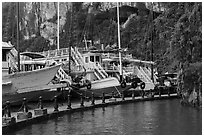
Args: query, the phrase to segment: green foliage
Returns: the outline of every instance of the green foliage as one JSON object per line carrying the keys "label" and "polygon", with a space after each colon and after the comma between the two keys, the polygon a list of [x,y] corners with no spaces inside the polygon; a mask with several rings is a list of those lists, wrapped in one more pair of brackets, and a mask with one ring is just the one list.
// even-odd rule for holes
{"label": "green foliage", "polygon": [[44,38],[40,36],[26,40],[24,40],[20,41],[20,50],[21,52],[26,51],[40,52],[45,51],[52,48],[53,47],[49,46],[49,41]]}
{"label": "green foliage", "polygon": [[194,87],[197,86],[198,89],[198,85],[201,84],[202,84],[202,64],[200,61],[199,63],[195,63],[189,64],[189,65],[184,72],[184,90],[190,93],[192,92]]}
{"label": "green foliage", "polygon": [[[166,67],[177,67],[179,63],[180,62],[184,62],[193,63],[199,61],[201,61],[202,57],[201,49],[202,47],[201,45],[202,41],[201,39],[202,33],[200,30],[202,21],[201,20],[201,11],[202,7],[201,3],[189,3],[185,2],[187,3],[163,3],[163,5],[166,9],[162,15],[160,17],[155,20],[155,26],[159,36],[159,42],[161,42],[165,50],[165,55],[168,57],[163,61],[174,62],[178,59],[178,63],[173,63],[168,65],[166,64],[161,64],[164,62],[160,61],[158,62],[161,66]],[[162,48],[161,46],[158,48]],[[171,66],[174,65],[176,66]]]}

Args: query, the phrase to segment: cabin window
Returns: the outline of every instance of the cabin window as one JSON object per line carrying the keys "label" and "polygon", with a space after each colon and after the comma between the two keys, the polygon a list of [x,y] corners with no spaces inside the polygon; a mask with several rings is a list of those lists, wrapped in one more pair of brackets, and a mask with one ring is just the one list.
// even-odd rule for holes
{"label": "cabin window", "polygon": [[88,63],[88,57],[85,57],[85,63]]}
{"label": "cabin window", "polygon": [[90,62],[94,62],[94,56],[90,56]]}
{"label": "cabin window", "polygon": [[2,61],[6,61],[6,52],[2,52]]}
{"label": "cabin window", "polygon": [[100,60],[99,56],[96,56],[96,62],[100,62]]}

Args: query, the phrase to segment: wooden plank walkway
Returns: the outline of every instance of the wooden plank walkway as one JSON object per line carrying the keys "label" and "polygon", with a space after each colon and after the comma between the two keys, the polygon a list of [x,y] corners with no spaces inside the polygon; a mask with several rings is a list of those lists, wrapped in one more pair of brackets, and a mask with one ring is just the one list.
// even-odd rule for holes
{"label": "wooden plank walkway", "polygon": [[50,106],[46,107],[47,111],[47,114],[43,115],[39,115],[35,116],[34,113],[34,109],[28,111],[32,113],[32,118],[25,119],[21,120],[17,119],[17,112],[11,112],[11,117],[15,117],[16,119],[16,123],[10,124],[2,124],[2,132],[3,134],[7,134],[11,131],[15,129],[17,130],[27,126],[28,125],[35,124],[43,120],[47,120],[53,118],[69,113],[88,110],[101,107],[106,107],[112,105],[117,105],[127,103],[142,101],[147,101],[156,100],[169,99],[178,98],[177,94],[170,94],[170,96],[166,95],[161,95],[161,97],[158,96],[160,95],[154,95],[154,97],[147,97],[145,96],[144,98],[140,97],[135,97],[134,99],[131,97],[126,97],[124,101],[122,98],[116,98],[116,101],[113,100],[115,99],[105,99],[105,103],[103,103],[101,102],[103,101],[98,99],[94,101],[95,103],[95,105],[91,105],[92,101],[90,100],[89,102],[85,101],[84,102],[84,107],[81,107],[81,101],[72,103],[71,104],[72,109],[67,109],[67,103],[62,104],[64,105],[59,105],[58,110],[60,111],[54,112],[54,106]]}

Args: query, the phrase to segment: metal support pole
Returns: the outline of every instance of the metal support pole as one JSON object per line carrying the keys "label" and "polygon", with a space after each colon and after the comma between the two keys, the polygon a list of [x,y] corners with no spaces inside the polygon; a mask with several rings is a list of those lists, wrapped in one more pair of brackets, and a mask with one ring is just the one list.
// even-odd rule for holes
{"label": "metal support pole", "polygon": [[170,97],[170,92],[171,88],[169,86],[168,91],[168,97]]}
{"label": "metal support pole", "polygon": [[39,99],[39,104],[38,108],[41,109],[43,109],[42,98],[42,96],[40,96]]}
{"label": "metal support pole", "polygon": [[121,50],[121,46],[120,33],[120,23],[119,19],[120,21],[119,14],[119,4],[117,1],[117,18],[118,32],[118,41],[119,51],[119,55],[120,69],[120,82],[122,82],[123,78],[122,64],[122,59]]}
{"label": "metal support pole", "polygon": [[161,87],[159,87],[159,96],[161,99]]}
{"label": "metal support pole", "polygon": [[105,93],[103,91],[102,98],[102,103],[105,104]]}
{"label": "metal support pole", "polygon": [[17,53],[18,61],[18,70],[20,73],[20,50],[19,43],[20,39],[19,28],[19,8],[20,4],[18,1],[16,6],[17,14],[17,47],[18,55]]}
{"label": "metal support pole", "polygon": [[136,99],[135,98],[134,91],[132,91],[132,100]]}
{"label": "metal support pole", "polygon": [[[151,28],[152,26],[151,30],[152,28],[151,35],[151,60],[153,63],[154,60],[154,52],[153,54],[154,50],[153,52],[154,41],[153,37],[154,33],[154,27],[153,22],[154,18],[153,7],[153,2],[152,5],[152,9],[150,10],[151,12],[152,18],[151,21],[152,21],[151,25],[152,23]],[[154,84],[154,79],[153,74],[154,76],[153,68],[153,64],[151,66],[151,79]]]}
{"label": "metal support pole", "polygon": [[145,94],[143,89],[142,92],[142,98],[144,98],[144,94]]}
{"label": "metal support pole", "polygon": [[23,112],[28,112],[27,103],[27,99],[25,98],[23,98]]}
{"label": "metal support pole", "polygon": [[58,109],[58,107],[57,96],[54,96],[54,112],[60,111]]}
{"label": "metal support pole", "polygon": [[92,101],[91,105],[93,105],[94,107],[95,103],[94,94],[92,91]]}
{"label": "metal support pole", "polygon": [[81,102],[81,103],[80,107],[84,107],[84,101],[83,94],[80,94]]}
{"label": "metal support pole", "polygon": [[122,101],[126,100],[125,99],[124,94],[124,90],[122,93]]}
{"label": "metal support pole", "polygon": [[72,109],[71,106],[71,102],[70,93],[68,93],[68,103],[67,101],[68,105],[67,109]]}
{"label": "metal support pole", "polygon": [[11,117],[10,104],[10,102],[8,100],[6,103],[7,113],[7,117]]}

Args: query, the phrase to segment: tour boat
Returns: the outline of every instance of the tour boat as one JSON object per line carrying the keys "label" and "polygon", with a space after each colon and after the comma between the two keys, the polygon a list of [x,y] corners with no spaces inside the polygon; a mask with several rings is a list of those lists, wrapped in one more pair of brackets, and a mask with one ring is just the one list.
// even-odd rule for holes
{"label": "tour boat", "polygon": [[23,97],[30,99],[36,97],[38,97],[44,93],[49,91],[48,89],[52,88],[56,88],[51,84],[52,85],[49,84],[54,77],[58,71],[61,65],[55,65],[47,67],[35,69],[36,70],[30,70],[19,72],[11,73],[11,67],[15,67],[11,65],[12,59],[9,55],[10,50],[13,48],[11,44],[4,42],[2,42],[2,101],[4,105],[5,101],[15,102],[23,99]]}

